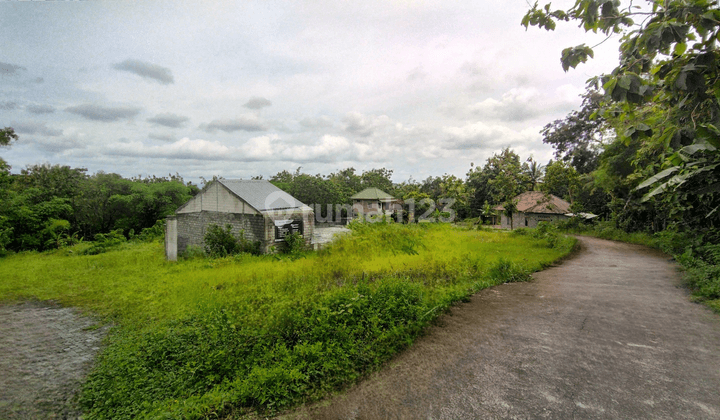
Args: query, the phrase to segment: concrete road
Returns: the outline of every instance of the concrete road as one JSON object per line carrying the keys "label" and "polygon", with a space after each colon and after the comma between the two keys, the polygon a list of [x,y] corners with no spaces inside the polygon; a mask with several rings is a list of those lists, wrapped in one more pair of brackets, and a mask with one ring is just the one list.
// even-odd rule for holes
{"label": "concrete road", "polygon": [[346,419],[656,419],[720,419],[720,317],[703,306],[689,302],[676,267],[667,256],[642,247],[591,238],[580,238],[583,251],[559,266],[535,274],[536,282],[504,285],[480,292],[468,303],[457,306],[410,349],[399,356],[384,369],[343,394],[311,407],[304,407],[286,417],[293,418]]}

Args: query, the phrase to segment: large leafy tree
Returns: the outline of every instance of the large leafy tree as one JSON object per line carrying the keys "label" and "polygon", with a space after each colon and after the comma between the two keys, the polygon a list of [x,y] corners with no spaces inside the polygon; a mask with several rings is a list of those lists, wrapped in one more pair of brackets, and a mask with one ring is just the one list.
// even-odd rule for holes
{"label": "large leafy tree", "polygon": [[[720,69],[720,55],[716,46],[720,35],[720,11],[716,0],[649,0],[644,7],[637,7],[631,2],[623,6],[619,0],[577,0],[574,6],[566,10],[552,10],[550,4],[540,7],[536,3],[523,19],[522,24],[553,30],[559,21],[577,21],[585,31],[601,32],[607,35],[622,34],[618,66],[609,74],[592,79],[591,83],[605,91],[602,110],[598,112],[616,132],[615,148],[624,159],[605,158],[606,168],[622,169],[625,164],[630,166],[622,186],[631,190],[622,208],[628,208],[631,200],[654,203],[655,208],[663,208],[670,218],[694,228],[714,228],[720,206]],[[593,56],[593,49],[584,44],[564,49],[560,62],[566,71]]]}
{"label": "large leafy tree", "polygon": [[575,195],[580,186],[580,182],[579,175],[573,166],[562,160],[550,161],[546,167],[545,177],[541,189],[542,191],[560,197],[573,203]]}
{"label": "large leafy tree", "polygon": [[606,134],[606,120],[597,114],[602,103],[603,97],[598,91],[593,89],[588,91],[583,97],[583,102],[580,110],[571,112],[565,119],[555,121],[545,126],[541,132],[544,143],[551,144],[555,150],[555,157],[566,162],[570,162],[577,172],[582,174],[591,172],[597,167],[601,144]]}
{"label": "large leafy tree", "polygon": [[474,192],[470,199],[471,215],[479,215],[485,202],[493,204],[501,204],[528,190],[532,187],[532,182],[528,174],[530,170],[527,162],[521,162],[519,155],[510,149],[506,148],[488,159],[483,167],[476,167],[467,173],[467,190]]}
{"label": "large leafy tree", "polygon": [[394,170],[389,170],[385,168],[381,168],[379,169],[373,169],[363,172],[361,176],[361,182],[362,188],[368,188],[373,187],[384,191],[392,195],[394,194],[394,186],[391,178]]}
{"label": "large leafy tree", "polygon": [[9,127],[4,128],[0,129],[0,146],[8,146],[14,141],[18,140],[18,136],[15,133],[13,128]]}

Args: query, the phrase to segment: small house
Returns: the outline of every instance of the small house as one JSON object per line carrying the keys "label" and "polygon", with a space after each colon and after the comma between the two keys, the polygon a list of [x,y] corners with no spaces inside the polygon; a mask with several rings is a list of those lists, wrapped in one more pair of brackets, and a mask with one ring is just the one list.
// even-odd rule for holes
{"label": "small house", "polygon": [[570,203],[554,195],[536,191],[528,191],[517,196],[513,199],[516,203],[516,212],[513,213],[512,220],[512,226],[510,220],[504,213],[505,208],[501,205],[493,208],[500,213],[500,228],[507,228],[528,227],[533,228],[537,226],[539,222],[549,222],[560,220],[569,219],[567,215],[570,211]]}
{"label": "small house", "polygon": [[286,234],[299,233],[304,237],[307,245],[311,244],[314,228],[315,217],[312,209],[266,180],[222,180],[212,181],[198,194],[176,210],[175,214],[167,218],[166,229],[166,258],[174,261],[190,246],[203,247],[205,234],[209,226],[216,225],[223,227],[229,223],[232,227],[232,233],[238,236],[241,230],[245,238],[254,241],[259,241],[261,252],[268,253],[276,243],[284,241]]}
{"label": "small house", "polygon": [[385,215],[389,217],[396,211],[402,211],[402,206],[400,200],[377,188],[368,188],[350,197],[353,201],[353,218],[378,215]]}

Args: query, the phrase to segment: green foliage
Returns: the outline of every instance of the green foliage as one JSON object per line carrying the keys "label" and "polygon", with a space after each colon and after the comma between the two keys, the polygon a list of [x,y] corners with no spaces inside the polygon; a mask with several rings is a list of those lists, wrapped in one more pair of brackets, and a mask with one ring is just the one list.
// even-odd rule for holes
{"label": "green foliage", "polygon": [[142,229],[141,233],[135,237],[142,241],[151,241],[158,240],[164,238],[165,232],[165,226],[166,224],[164,219],[160,220],[157,220],[153,226],[146,228]]}
{"label": "green foliage", "polygon": [[[548,248],[546,243],[529,237],[515,237],[504,233],[457,229],[447,224],[406,225],[377,223],[352,226],[355,230],[321,251],[299,259],[276,259],[270,255],[217,259],[210,264],[204,259],[165,262],[161,243],[133,242],[100,255],[82,256],[59,253],[10,255],[0,266],[0,300],[51,299],[106,317],[116,325],[79,398],[88,418],[203,418],[255,410],[268,414],[291,405],[314,400],[347,385],[380,366],[412,342],[432,320],[454,303],[481,289],[502,282],[522,279],[521,274],[537,270],[570,250]],[[501,254],[506,262],[497,263]]]}
{"label": "green foliage", "polygon": [[80,253],[83,255],[95,255],[107,252],[107,251],[124,243],[127,241],[121,230],[115,230],[105,234],[96,234],[94,239],[95,239],[91,246]]}
{"label": "green foliage", "polygon": [[514,262],[505,259],[501,257],[496,263],[495,265],[490,268],[489,274],[492,279],[499,283],[518,282],[522,282],[531,280],[531,274],[528,270]]}
{"label": "green foliage", "polygon": [[394,187],[391,178],[394,170],[389,170],[385,168],[381,168],[379,169],[372,169],[364,172],[361,176],[361,183],[362,189],[375,187],[392,195],[394,194]]}
{"label": "green foliage", "polygon": [[219,258],[242,253],[250,253],[256,255],[260,254],[260,246],[259,242],[246,239],[242,230],[239,232],[237,238],[232,232],[232,225],[228,224],[223,228],[217,225],[210,224],[204,237],[204,248],[207,255],[214,258]]}
{"label": "green foliage", "polygon": [[539,222],[536,228],[519,228],[512,231],[511,234],[518,236],[524,236],[526,235],[538,240],[543,240],[549,248],[559,248],[566,249],[569,245],[568,238],[561,235],[559,225],[561,225],[567,229],[568,224],[565,221],[552,223],[544,222]]}
{"label": "green foliage", "polygon": [[270,181],[276,186],[285,191],[302,202],[309,205],[315,205],[315,211],[320,218],[327,220],[336,220],[349,216],[335,205],[349,205],[353,203],[350,197],[364,189],[372,187],[378,188],[392,195],[395,194],[394,185],[391,179],[393,171],[383,168],[364,171],[361,175],[357,175],[354,168],[350,168],[325,176],[320,174],[312,175],[302,173],[300,166],[294,173],[284,170],[271,177]]}
{"label": "green foliage", "polygon": [[[190,184],[184,185],[179,175],[166,178],[124,179],[119,175],[100,172],[88,177],[84,168],[45,164],[29,166],[18,176],[11,177],[0,167],[0,200],[8,205],[0,208],[0,217],[13,227],[12,231],[3,228],[5,248],[16,251],[52,249],[68,245],[82,239],[92,238],[97,234],[106,234],[113,230],[121,229],[123,233],[140,232],[143,238],[149,240],[151,236],[157,236],[161,227],[156,225],[158,220],[162,220],[190,198],[197,188]],[[69,225],[58,226],[57,220],[67,221]]]}
{"label": "green foliage", "polygon": [[283,248],[283,252],[294,256],[300,255],[302,253],[307,250],[307,246],[303,237],[300,233],[296,232],[285,236],[285,247]]}
{"label": "green foliage", "polygon": [[11,127],[7,127],[0,129],[0,146],[8,146],[14,141],[18,141],[18,136]]}
{"label": "green foliage", "polygon": [[[546,139],[557,141],[557,153],[563,153],[564,144],[576,142],[566,132],[580,132],[596,138],[607,128],[616,139],[605,145],[596,177],[615,203],[610,210],[630,230],[640,229],[644,220],[651,219],[653,231],[662,230],[669,222],[702,232],[717,228],[717,213],[720,209],[720,115],[720,105],[717,100],[720,89],[720,53],[717,48],[717,40],[720,35],[720,14],[717,1],[703,0],[673,1],[651,0],[649,9],[628,7],[621,9],[617,0],[578,0],[571,9],[551,11],[550,4],[540,9],[536,3],[523,20],[525,26],[534,25],[553,30],[556,21],[578,21],[586,31],[601,31],[607,34],[623,33],[619,64],[611,73],[591,79],[590,85],[604,90],[604,100],[597,105],[584,104],[583,111],[596,110],[589,116],[604,121],[605,126],[595,127],[569,117],[565,123],[552,127]],[[584,46],[563,51],[563,67],[567,70],[591,55],[591,50]],[[641,17],[641,23],[635,24],[632,17]],[[584,139],[577,144],[588,144]]]}
{"label": "green foliage", "polygon": [[580,188],[580,178],[575,168],[566,162],[558,160],[554,162],[552,160],[547,166],[544,181],[541,187],[542,191],[572,202],[573,197]]}
{"label": "green foliage", "polygon": [[512,231],[513,227],[513,216],[517,211],[517,201],[511,197],[502,203],[503,209],[503,214],[507,217],[510,222],[510,227]]}
{"label": "green foliage", "polygon": [[49,220],[43,232],[44,236],[49,238],[45,243],[45,249],[62,248],[73,245],[79,242],[78,234],[69,234],[70,224],[67,220],[55,219],[49,219]]}
{"label": "green foliage", "polygon": [[590,90],[583,95],[582,108],[578,111],[573,111],[563,120],[557,120],[546,125],[541,132],[544,143],[551,144],[555,150],[555,157],[572,165],[579,174],[589,173],[596,169],[600,152],[600,147],[607,134],[607,122],[598,114],[604,96],[596,90]]}
{"label": "green foliage", "polygon": [[189,245],[183,253],[181,257],[185,260],[189,260],[203,258],[207,257],[204,250],[203,247],[197,246]]}
{"label": "green foliage", "polygon": [[495,205],[503,203],[526,191],[532,189],[539,180],[536,175],[534,181],[533,180],[528,162],[521,162],[520,157],[512,150],[507,148],[489,158],[483,167],[476,167],[467,173],[467,190],[472,192],[469,202],[471,210],[470,216],[477,216],[485,202]]}

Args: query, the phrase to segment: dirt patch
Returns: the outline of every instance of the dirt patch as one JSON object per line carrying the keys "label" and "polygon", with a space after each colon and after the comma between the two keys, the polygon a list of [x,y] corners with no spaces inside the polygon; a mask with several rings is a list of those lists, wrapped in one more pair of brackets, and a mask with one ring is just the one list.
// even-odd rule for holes
{"label": "dirt patch", "polygon": [[9,420],[14,419],[74,419],[79,417],[80,413],[75,404],[74,399],[108,328],[95,328],[96,323],[93,319],[82,316],[74,309],[62,307],[51,302],[26,302],[26,303],[0,305],[0,384],[0,418]]}

